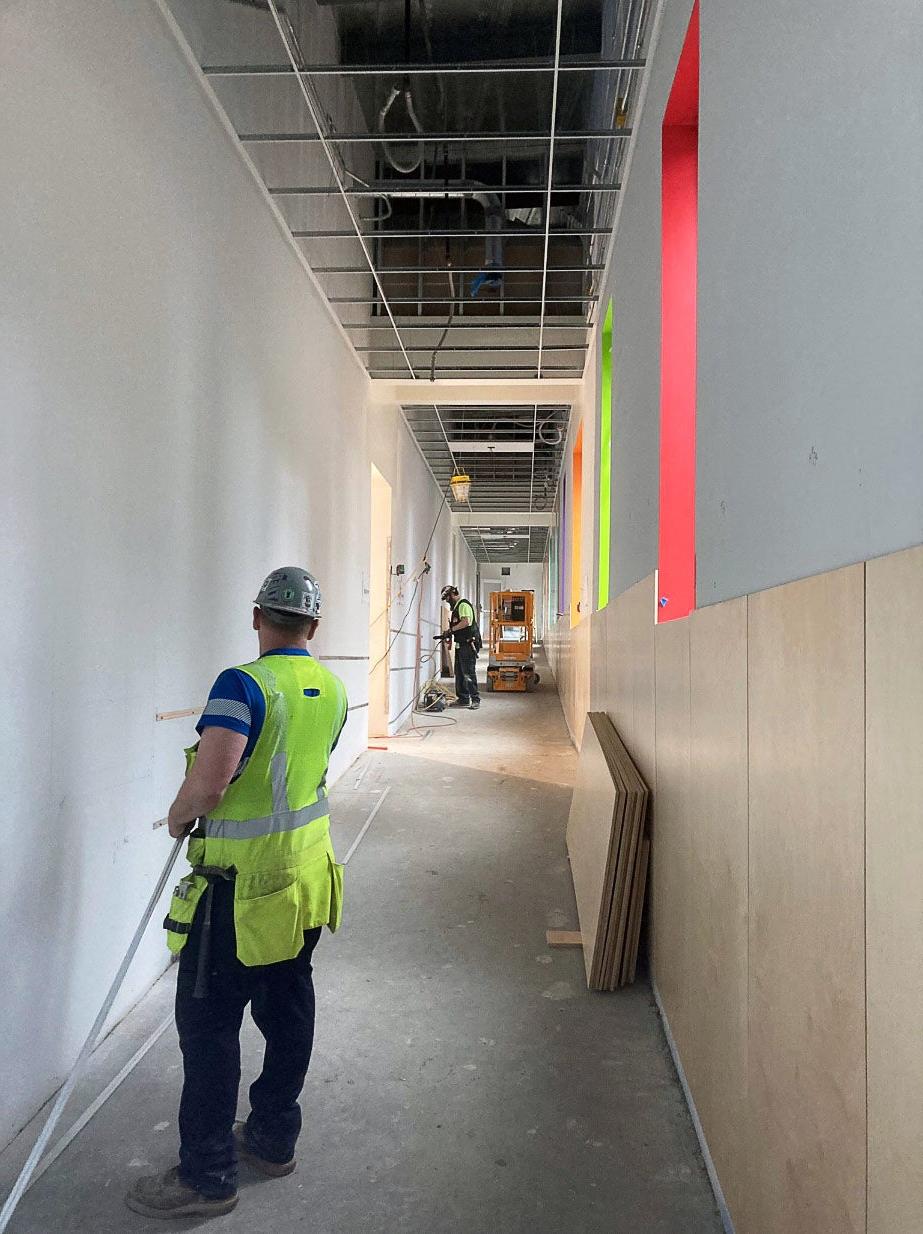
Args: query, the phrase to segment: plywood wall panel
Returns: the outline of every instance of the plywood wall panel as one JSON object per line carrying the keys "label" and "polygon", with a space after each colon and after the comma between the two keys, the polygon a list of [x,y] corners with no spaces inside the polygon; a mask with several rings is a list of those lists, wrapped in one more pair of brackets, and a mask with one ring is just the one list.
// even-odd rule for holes
{"label": "plywood wall panel", "polygon": [[591,620],[587,616],[572,630],[573,642],[573,678],[571,696],[571,732],[575,745],[580,748],[590,702],[591,630]]}
{"label": "plywood wall panel", "polygon": [[691,851],[689,820],[690,687],[689,670],[689,618],[658,626],[655,631],[655,714],[657,761],[657,790],[654,796],[651,825],[651,887],[652,971],[677,1044],[684,1059],[689,1045],[690,1018],[687,1011],[693,994],[689,948],[690,869]]}
{"label": "plywood wall panel", "polygon": [[868,1234],[917,1234],[923,1226],[923,903],[923,624],[923,547],[867,563],[866,687],[867,793],[866,827],[868,1099]]}
{"label": "plywood wall panel", "polygon": [[748,788],[747,602],[744,597],[697,611],[690,616],[690,720],[688,954],[690,992],[685,1012],[687,1035],[684,1068],[731,1214],[744,1234],[743,1211],[747,1114]]}
{"label": "plywood wall panel", "polygon": [[609,636],[609,651],[607,669],[609,712],[638,769],[650,788],[654,787],[655,762],[654,713],[654,574],[652,574],[621,594],[610,604]]}
{"label": "plywood wall panel", "polygon": [[592,614],[587,620],[590,626],[590,655],[589,670],[590,676],[589,711],[606,711],[608,690],[607,669],[608,645],[608,620],[610,611],[608,606]]}
{"label": "plywood wall panel", "polygon": [[746,1234],[861,1234],[865,1229],[864,787],[864,567],[859,564],[749,597],[750,920],[749,925],[749,1126]]}

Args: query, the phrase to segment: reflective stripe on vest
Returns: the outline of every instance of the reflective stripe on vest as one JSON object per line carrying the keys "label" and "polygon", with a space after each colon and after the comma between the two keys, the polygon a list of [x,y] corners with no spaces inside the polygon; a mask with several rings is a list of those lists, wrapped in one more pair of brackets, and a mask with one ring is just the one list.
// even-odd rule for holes
{"label": "reflective stripe on vest", "polygon": [[319,790],[318,801],[299,810],[279,810],[265,817],[245,820],[220,819],[206,818],[205,823],[205,834],[208,839],[239,840],[248,840],[295,830],[327,815],[329,811],[326,788]]}

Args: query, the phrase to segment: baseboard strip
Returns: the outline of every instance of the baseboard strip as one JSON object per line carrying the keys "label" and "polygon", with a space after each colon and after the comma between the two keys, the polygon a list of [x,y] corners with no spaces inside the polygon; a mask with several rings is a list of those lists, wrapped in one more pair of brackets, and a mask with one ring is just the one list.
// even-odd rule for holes
{"label": "baseboard strip", "polygon": [[725,1233],[736,1234],[734,1227],[698,1114],[679,1054],[657,986],[652,980],[651,985],[667,1042],[691,1117]]}

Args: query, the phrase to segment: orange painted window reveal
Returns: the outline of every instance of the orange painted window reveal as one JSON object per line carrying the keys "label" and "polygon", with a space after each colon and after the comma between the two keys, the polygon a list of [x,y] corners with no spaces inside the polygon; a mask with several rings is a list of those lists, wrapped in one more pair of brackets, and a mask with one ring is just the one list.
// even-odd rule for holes
{"label": "orange painted window reveal", "polygon": [[662,139],[662,316],[659,548],[658,552],[659,620],[664,621],[685,617],[695,606],[695,539],[696,349],[699,65],[699,6],[695,1],[663,122]]}
{"label": "orange painted window reveal", "polygon": [[571,479],[571,500],[572,504],[571,535],[570,623],[572,627],[577,625],[584,615],[580,612],[582,560],[581,562],[583,487],[583,426],[581,425],[576,437],[572,456]]}

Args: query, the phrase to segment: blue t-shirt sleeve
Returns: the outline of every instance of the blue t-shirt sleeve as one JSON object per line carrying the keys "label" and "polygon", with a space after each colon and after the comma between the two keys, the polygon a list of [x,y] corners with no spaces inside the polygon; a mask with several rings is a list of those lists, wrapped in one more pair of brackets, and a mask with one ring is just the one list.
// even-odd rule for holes
{"label": "blue t-shirt sleeve", "polygon": [[207,727],[222,727],[241,734],[248,738],[244,754],[245,759],[252,752],[265,720],[265,700],[255,681],[247,674],[235,669],[227,669],[219,675],[210,691],[207,703],[196,727],[199,734]]}

